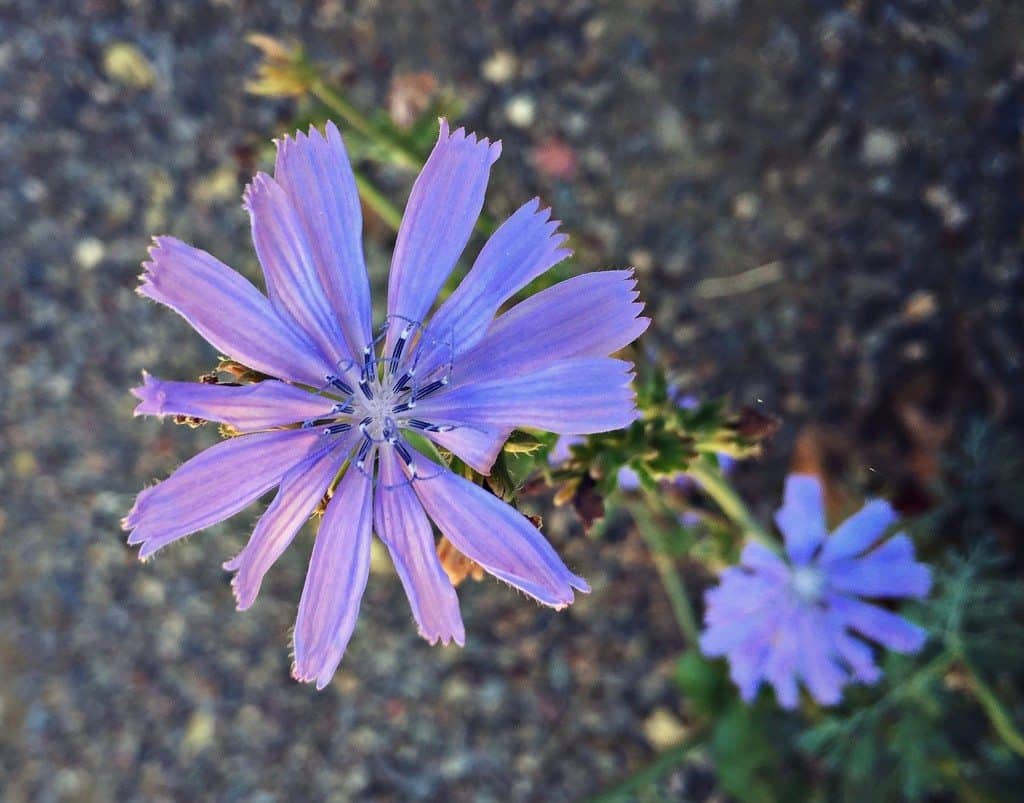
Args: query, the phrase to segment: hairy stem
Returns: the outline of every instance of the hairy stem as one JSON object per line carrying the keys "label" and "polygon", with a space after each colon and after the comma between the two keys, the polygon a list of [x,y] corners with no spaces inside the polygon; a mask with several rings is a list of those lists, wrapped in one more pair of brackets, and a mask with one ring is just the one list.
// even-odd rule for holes
{"label": "hairy stem", "polygon": [[646,504],[633,500],[626,500],[625,505],[633,518],[640,533],[647,543],[651,557],[669,600],[674,616],[688,646],[695,646],[699,637],[699,628],[698,623],[673,559],[665,550],[665,532],[652,514],[648,505],[655,500],[648,499]]}
{"label": "hairy stem", "polygon": [[399,166],[415,170],[422,169],[424,160],[412,149],[392,133],[370,119],[339,93],[334,90],[318,77],[310,85],[310,93],[339,116],[345,123],[361,134],[387,150],[393,163]]}

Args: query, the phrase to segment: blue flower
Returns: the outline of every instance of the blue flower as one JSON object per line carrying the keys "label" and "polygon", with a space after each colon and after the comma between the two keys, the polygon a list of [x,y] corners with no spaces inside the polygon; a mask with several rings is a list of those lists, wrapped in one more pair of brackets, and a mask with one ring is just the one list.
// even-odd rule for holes
{"label": "blue flower", "polygon": [[814,699],[827,706],[839,702],[845,685],[852,680],[871,684],[882,674],[864,637],[898,653],[916,653],[927,637],[921,628],[863,598],[923,598],[932,586],[929,568],[914,559],[913,543],[902,533],[878,543],[897,516],[887,502],[873,499],[829,535],[826,530],[823,492],[820,482],[812,476],[790,475],[787,479],[783,506],[775,516],[785,540],[785,559],[758,542],[745,546],[740,565],[724,571],[719,585],[706,593],[705,629],[699,646],[707,656],[727,656],[732,677],[745,701],[753,700],[763,680],[773,686],[781,706],[792,709],[798,701],[798,680],[803,682]]}
{"label": "blue flower", "polygon": [[164,481],[141,492],[123,524],[143,556],[239,512],[271,489],[279,489],[242,552],[226,563],[240,610],[253,604],[265,574],[326,496],[330,497],[315,540],[295,627],[293,676],[321,687],[329,682],[351,637],[369,572],[371,532],[375,532],[389,550],[424,639],[462,644],[465,638],[456,595],[436,556],[431,520],[456,548],[495,576],[555,609],[567,606],[588,584],[569,570],[529,519],[431,457],[431,442],[486,475],[514,427],[578,434],[621,428],[635,419],[630,363],[606,356],[631,343],[646,327],[631,271],[600,272],[568,279],[498,314],[516,292],[570,254],[549,213],[535,198],[520,208],[489,238],[456,291],[431,314],[439,293],[470,239],[500,146],[442,123],[438,141],[414,186],[397,238],[390,274],[385,324],[375,332],[361,240],[361,210],[354,177],[336,126],[279,141],[274,177],[259,173],[244,193],[267,294],[207,253],[169,237],[156,238],[138,292],[175,310],[221,353],[272,378],[254,384],[233,386],[164,381],[145,376],[135,414],[193,416],[230,425],[239,434],[192,457]]}

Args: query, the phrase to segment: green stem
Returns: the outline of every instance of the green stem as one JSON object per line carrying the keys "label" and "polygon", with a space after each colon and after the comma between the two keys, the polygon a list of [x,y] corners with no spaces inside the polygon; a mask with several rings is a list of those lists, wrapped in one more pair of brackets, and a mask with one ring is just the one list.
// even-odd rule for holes
{"label": "green stem", "polygon": [[402,212],[366,177],[358,169],[353,168],[357,188],[362,199],[387,225],[397,232],[402,219]]}
{"label": "green stem", "polygon": [[329,86],[320,78],[315,78],[310,85],[310,93],[334,112],[352,128],[377,144],[381,144],[389,151],[394,164],[414,170],[422,169],[424,161],[416,152],[392,133],[370,119],[344,97]]}
{"label": "green stem", "polygon": [[594,797],[588,799],[587,803],[617,803],[621,801],[633,801],[637,799],[636,792],[648,785],[654,783],[680,764],[687,755],[702,745],[700,738],[687,740],[662,752],[650,763],[631,775],[617,786]]}
{"label": "green stem", "polygon": [[995,730],[1009,748],[1020,756],[1024,758],[1024,738],[1014,724],[1011,717],[997,696],[974,669],[967,662],[963,661],[971,688],[976,698],[981,705]]}
{"label": "green stem", "polygon": [[665,550],[665,537],[662,529],[646,505],[634,500],[628,500],[624,503],[633,518],[638,530],[647,543],[652,559],[668,598],[676,621],[688,645],[696,645],[699,637],[699,629],[698,622],[672,558]]}
{"label": "green stem", "polygon": [[725,515],[741,528],[743,532],[770,549],[777,553],[782,551],[781,544],[760,523],[752,514],[743,501],[725,478],[717,464],[717,459],[713,457],[700,457],[692,462],[686,473],[699,483],[703,491],[715,501]]}

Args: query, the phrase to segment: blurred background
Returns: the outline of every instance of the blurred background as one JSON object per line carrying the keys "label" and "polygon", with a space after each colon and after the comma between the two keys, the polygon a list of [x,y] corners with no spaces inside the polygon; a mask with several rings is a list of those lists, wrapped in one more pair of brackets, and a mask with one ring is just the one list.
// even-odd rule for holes
{"label": "blurred background", "polygon": [[[603,539],[587,538],[569,510],[550,508],[550,493],[530,500],[559,552],[595,589],[564,613],[549,612],[491,580],[461,586],[467,647],[431,648],[418,638],[399,584],[387,560],[375,563],[356,633],[334,683],[322,693],[290,681],[288,643],[311,541],[309,532],[274,567],[253,610],[237,615],[222,564],[245,543],[254,511],[191,538],[143,566],[118,525],[138,489],[216,439],[216,431],[133,419],[130,389],[145,368],[170,379],[191,379],[214,364],[217,355],[180,320],[132,292],[151,235],[168,232],[209,251],[253,278],[258,275],[240,195],[249,176],[273,163],[268,143],[312,111],[307,103],[246,93],[261,54],[245,40],[254,31],[299,42],[350,101],[406,127],[436,98],[457,98],[457,122],[504,143],[503,156],[493,171],[487,208],[497,219],[539,194],[565,223],[581,269],[634,265],[655,324],[644,340],[686,392],[756,407],[784,422],[761,460],[742,465],[736,479],[755,509],[767,517],[792,466],[839,478],[857,472],[909,514],[935,509],[937,488],[959,481],[948,465],[999,466],[1002,495],[984,510],[998,539],[1015,556],[1020,546],[1020,458],[1024,185],[1024,5],[1018,2],[681,0],[677,2],[205,2],[0,0],[0,346],[4,368],[0,389],[0,797],[9,801],[202,800],[562,801],[588,798],[642,767],[688,733],[689,706],[672,679],[682,643],[649,557],[627,517],[609,521]],[[724,799],[710,761],[698,754],[650,799]],[[376,287],[384,283],[393,233],[368,210],[366,253]],[[373,177],[401,207],[414,174],[380,167]]]}

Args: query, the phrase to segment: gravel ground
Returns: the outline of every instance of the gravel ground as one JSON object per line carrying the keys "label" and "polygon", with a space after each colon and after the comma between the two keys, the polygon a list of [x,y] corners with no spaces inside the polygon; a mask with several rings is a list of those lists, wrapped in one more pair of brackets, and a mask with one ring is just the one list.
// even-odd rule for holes
{"label": "gravel ground", "polygon": [[[545,512],[552,541],[595,590],[565,613],[550,613],[496,583],[471,584],[462,592],[467,648],[431,648],[418,639],[391,568],[375,568],[355,636],[335,683],[322,694],[288,680],[288,640],[311,538],[281,558],[254,609],[236,615],[222,562],[241,546],[254,515],[243,515],[140,566],[117,525],[137,489],[213,440],[215,433],[132,419],[128,390],[144,367],[172,378],[191,378],[211,363],[215,354],[175,316],[132,294],[150,234],[180,235],[255,276],[240,192],[261,142],[281,132],[294,107],[242,94],[256,55],[242,40],[252,30],[298,37],[317,57],[343,64],[348,90],[364,106],[383,104],[395,73],[428,70],[465,99],[464,123],[505,142],[488,207],[500,215],[535,193],[556,206],[584,267],[635,264],[656,319],[655,341],[687,388],[779,410],[787,420],[772,455],[741,478],[765,509],[779,490],[791,443],[804,422],[824,422],[891,456],[905,439],[907,404],[932,416],[983,414],[1014,427],[1021,416],[1024,6],[1014,2],[631,2],[442,2],[411,9],[385,2],[263,3],[0,0],[0,292],[3,365],[0,483],[0,772],[5,800],[572,800],[597,791],[646,762],[687,710],[671,688],[671,665],[680,643],[655,576],[625,521],[603,543],[585,539],[563,511]],[[383,280],[389,242],[378,225],[367,251],[376,282]]]}

